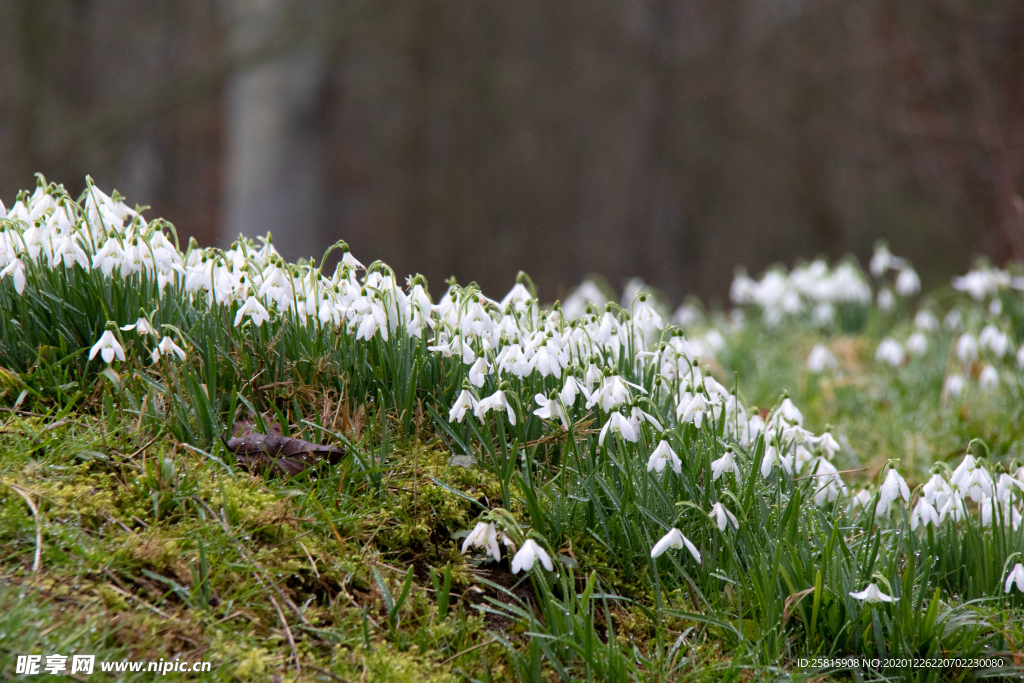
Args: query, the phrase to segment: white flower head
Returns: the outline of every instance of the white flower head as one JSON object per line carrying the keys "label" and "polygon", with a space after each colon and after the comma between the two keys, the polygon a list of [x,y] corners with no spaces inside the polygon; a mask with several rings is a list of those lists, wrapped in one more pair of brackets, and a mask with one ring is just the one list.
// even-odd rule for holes
{"label": "white flower head", "polygon": [[152,362],[157,362],[161,356],[168,354],[176,355],[180,361],[186,361],[186,352],[180,347],[168,336],[164,336],[156,348],[152,351],[151,358]]}
{"label": "white flower head", "polygon": [[828,348],[822,344],[817,344],[812,350],[807,360],[807,367],[810,372],[814,374],[820,374],[829,369],[833,369],[837,367],[838,363],[834,355],[830,352]]}
{"label": "white flower head", "polygon": [[620,413],[613,412],[601,431],[599,437],[599,445],[603,445],[606,437],[609,432],[617,433],[623,439],[630,442],[637,442],[638,436],[632,425],[628,419]]}
{"label": "white flower head", "polygon": [[475,410],[477,402],[470,391],[467,389],[463,389],[450,410],[449,415],[449,421],[454,422],[456,421],[460,423],[463,421],[466,411],[471,409]]}
{"label": "white flower head", "polygon": [[886,602],[890,603],[898,599],[890,596],[881,591],[875,583],[870,583],[863,591],[857,592],[850,592],[850,596],[862,601],[870,603],[875,603]]}
{"label": "white flower head", "polygon": [[156,335],[157,333],[155,329],[150,324],[146,318],[140,316],[135,323],[123,326],[119,329],[123,331],[134,331],[140,335]]}
{"label": "white flower head", "polygon": [[660,473],[664,471],[666,466],[670,464],[672,469],[679,475],[681,472],[681,467],[682,463],[676,452],[672,449],[667,440],[662,439],[651,455],[648,461],[647,468],[648,472],[653,471]]}
{"label": "white flower head", "polygon": [[521,570],[526,571],[530,571],[538,559],[547,571],[553,571],[554,567],[553,563],[548,553],[538,544],[532,539],[527,539],[514,557],[511,564],[511,569],[513,574],[517,573]]}
{"label": "white flower head", "polygon": [[1004,589],[1004,593],[1010,593],[1012,586],[1015,584],[1019,592],[1024,592],[1024,564],[1017,563],[1008,575],[1005,582]]}
{"label": "white flower head", "polygon": [[715,460],[711,463],[712,473],[712,481],[719,479],[726,471],[732,471],[738,480],[740,472],[733,454],[731,450],[727,450],[720,459]]}
{"label": "white flower head", "polygon": [[726,508],[722,502],[717,502],[712,507],[709,516],[716,520],[716,523],[720,531],[724,531],[730,521],[734,527],[738,529],[738,519]]}
{"label": "white flower head", "polygon": [[905,353],[902,345],[894,339],[890,338],[885,338],[880,342],[876,352],[876,359],[880,362],[884,362],[894,367],[900,366],[904,362]]}
{"label": "white flower head", "polygon": [[460,551],[464,553],[471,547],[475,547],[485,551],[485,554],[490,555],[496,561],[500,561],[500,547],[498,543],[498,536],[496,527],[493,523],[481,521],[477,523],[475,527],[466,538]]}
{"label": "white flower head", "polygon": [[682,534],[680,530],[676,528],[672,528],[653,546],[650,557],[655,558],[659,557],[669,549],[676,549],[687,548],[698,563],[702,562],[700,553],[694,544]]}
{"label": "white flower head", "polygon": [[244,318],[248,315],[256,327],[259,327],[270,318],[269,314],[266,308],[253,296],[249,296],[242,306],[238,309],[234,322],[234,326],[237,327],[242,324]]}
{"label": "white flower head", "polygon": [[111,330],[106,330],[92,347],[90,351],[89,360],[94,359],[97,354],[100,354],[105,363],[110,364],[115,357],[121,361],[125,361],[125,354],[123,349],[113,334]]}

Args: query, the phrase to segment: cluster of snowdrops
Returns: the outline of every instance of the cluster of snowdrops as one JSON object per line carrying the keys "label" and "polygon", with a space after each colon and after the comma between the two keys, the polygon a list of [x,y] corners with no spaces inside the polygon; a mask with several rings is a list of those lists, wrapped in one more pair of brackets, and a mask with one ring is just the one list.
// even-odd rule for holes
{"label": "cluster of snowdrops", "polygon": [[[268,239],[259,244],[240,238],[229,250],[201,249],[193,243],[184,252],[162,222],[148,222],[117,195],[108,196],[90,183],[81,200],[73,200],[58,186],[41,184],[33,194],[23,193],[9,210],[0,205],[0,285],[22,295],[42,272],[93,271],[113,280],[142,275],[157,283],[160,298],[134,320],[106,320],[96,330],[87,356],[99,364],[130,362],[129,334],[143,340],[148,355],[136,362],[163,363],[184,362],[190,352],[188,341],[175,327],[160,323],[160,301],[176,296],[224,309],[236,328],[244,330],[283,320],[328,334],[348,334],[357,342],[417,339],[431,352],[465,367],[463,386],[446,414],[449,423],[505,421],[512,426],[535,415],[553,432],[569,433],[592,419],[601,449],[616,443],[650,444],[646,469],[649,477],[677,477],[684,465],[679,453],[683,429],[725,447],[711,465],[711,477],[725,494],[760,476],[764,486],[779,486],[784,479],[811,478],[814,504],[872,514],[879,524],[898,525],[908,512],[911,532],[961,523],[973,516],[982,527],[1020,527],[1024,489],[1024,467],[1002,469],[967,453],[958,467],[938,472],[912,492],[895,466],[886,466],[874,487],[852,491],[832,461],[841,447],[832,434],[805,430],[800,409],[787,397],[769,411],[749,412],[736,393],[711,374],[702,360],[723,342],[720,333],[693,340],[668,321],[661,304],[640,289],[621,305],[603,299],[595,286],[586,283],[565,305],[542,306],[525,277],[499,301],[485,296],[474,286],[451,285],[435,302],[420,275],[400,282],[383,262],[364,267],[340,242],[341,259],[331,273],[313,263],[285,263]],[[736,304],[759,306],[770,324],[780,324],[787,316],[806,315],[819,325],[831,324],[841,306],[871,303],[889,309],[920,290],[920,279],[909,265],[880,247],[870,267],[876,279],[895,273],[895,287],[882,286],[875,296],[865,275],[851,262],[831,268],[821,260],[787,274],[773,270],[759,282],[740,274],[731,293]],[[501,508],[484,513],[461,545],[496,561],[508,552],[512,571],[555,571],[555,547],[541,533],[524,529],[508,511]],[[976,338],[965,330],[956,345],[957,358],[967,365],[983,354],[991,360],[978,381],[989,388],[1000,381],[996,361],[1024,363],[1024,347],[1014,356],[1013,339],[998,323],[998,306],[990,304],[992,320]],[[888,338],[877,347],[879,361],[897,365],[928,347],[928,335],[940,325],[936,314],[924,308],[915,315],[917,331],[903,342]],[[1003,271],[985,268],[958,279],[953,285],[981,301],[1003,290],[1022,291],[1024,283]],[[701,552],[674,522],[665,521],[666,533],[650,548],[653,559],[678,548],[701,563]],[[706,523],[726,535],[741,525],[724,494],[705,508]],[[807,362],[813,371],[825,372],[836,363],[826,347],[816,347]],[[1024,590],[1024,564],[1005,569],[1005,591]],[[892,601],[874,582],[849,595],[870,602]],[[964,374],[953,372],[944,390],[954,395],[963,389]],[[961,323],[955,308],[941,323],[954,330]],[[673,318],[684,323],[692,314],[681,308]]]}

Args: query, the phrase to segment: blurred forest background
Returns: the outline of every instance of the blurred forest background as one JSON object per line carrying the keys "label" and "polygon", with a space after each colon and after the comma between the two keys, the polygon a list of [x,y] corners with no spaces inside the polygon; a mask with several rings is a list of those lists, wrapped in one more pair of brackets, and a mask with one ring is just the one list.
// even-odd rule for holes
{"label": "blurred forest background", "polygon": [[773,262],[854,253],[864,260],[879,237],[915,262],[927,286],[965,269],[978,253],[999,263],[1024,257],[1024,6],[1022,0],[551,0],[390,2],[379,0],[0,0],[0,197],[8,205],[38,170],[77,193],[89,172],[104,190],[115,188],[205,245],[228,244],[240,231],[252,236],[273,230],[276,246],[289,258],[318,254],[336,239],[346,239],[363,262],[383,258],[401,275],[422,271],[438,295],[447,276],[478,281],[493,297],[505,293],[520,268],[532,273],[544,300],[560,297],[590,271],[603,274],[614,286],[637,273],[677,302],[687,293],[724,300],[736,264],[757,273]]}

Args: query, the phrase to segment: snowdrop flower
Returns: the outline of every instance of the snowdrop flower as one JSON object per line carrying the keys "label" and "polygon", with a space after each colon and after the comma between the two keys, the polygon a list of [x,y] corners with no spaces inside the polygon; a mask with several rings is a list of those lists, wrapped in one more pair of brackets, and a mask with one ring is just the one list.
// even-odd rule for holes
{"label": "snowdrop flower", "polygon": [[450,410],[449,415],[449,421],[462,423],[467,410],[471,409],[475,410],[477,403],[471,392],[467,389],[463,389],[456,401]]}
{"label": "snowdrop flower", "polygon": [[807,360],[807,366],[810,372],[816,374],[820,374],[827,369],[835,368],[838,364],[836,359],[832,353],[823,344],[817,344],[812,350]]}
{"label": "snowdrop flower", "polygon": [[157,362],[162,355],[170,354],[177,355],[181,362],[186,360],[186,352],[180,347],[168,336],[164,336],[156,348],[152,351],[151,358],[153,363]]}
{"label": "snowdrop flower", "polygon": [[925,498],[921,497],[911,513],[910,520],[911,529],[916,530],[922,523],[926,526],[930,524],[937,526],[940,522],[938,513],[931,503]]}
{"label": "snowdrop flower", "polygon": [[889,312],[894,309],[896,302],[895,296],[891,290],[887,288],[884,288],[879,291],[877,298],[877,302],[879,307],[882,311]]}
{"label": "snowdrop flower", "polygon": [[828,459],[832,459],[836,453],[840,450],[840,445],[829,432],[826,432],[816,439],[818,446]]}
{"label": "snowdrop flower", "polygon": [[483,387],[489,370],[489,366],[484,358],[480,356],[471,367],[468,374],[470,382],[475,386],[479,388]]}
{"label": "snowdrop flower", "polygon": [[926,353],[928,346],[927,337],[921,332],[915,332],[907,339],[906,346],[907,351],[913,356],[920,356]]}
{"label": "snowdrop flower", "polygon": [[1024,344],[1018,350],[1016,356],[1016,360],[1018,368],[1024,369]]}
{"label": "snowdrop flower", "polygon": [[499,389],[492,395],[478,401],[474,409],[474,413],[480,421],[484,421],[484,416],[491,410],[506,410],[510,424],[516,426],[516,416],[513,408],[506,398],[504,391]]}
{"label": "snowdrop flower", "polygon": [[578,394],[582,391],[582,386],[573,375],[567,373],[564,385],[560,393],[560,398],[565,406],[570,406],[574,405]]}
{"label": "snowdrop flower", "polygon": [[638,435],[629,421],[621,413],[615,412],[610,417],[602,429],[599,436],[599,445],[602,446],[606,437],[609,432],[615,432],[623,439],[630,442],[636,442],[638,439]]}
{"label": "snowdrop flower", "polygon": [[895,287],[897,294],[906,297],[917,294],[921,288],[921,282],[919,277],[912,267],[905,266],[900,272],[896,280]]}
{"label": "snowdrop flower", "polygon": [[699,429],[701,426],[704,415],[708,406],[708,402],[705,397],[704,393],[698,392],[692,396],[685,405],[681,402],[677,408],[678,416],[681,422],[691,422]]}
{"label": "snowdrop flower", "polygon": [[959,373],[952,373],[945,379],[943,391],[947,396],[959,397],[965,389],[966,383],[964,376]]}
{"label": "snowdrop flower", "polygon": [[860,489],[852,498],[850,504],[851,510],[860,509],[866,509],[869,502],[871,501],[872,497],[871,493],[865,489]]}
{"label": "snowdrop flower", "polygon": [[654,329],[663,329],[663,323],[661,317],[648,302],[645,295],[641,295],[635,303],[633,307],[633,323],[641,329],[645,334],[650,335]]}
{"label": "snowdrop flower", "polygon": [[763,477],[767,478],[770,474],[773,467],[778,465],[788,475],[792,475],[793,469],[793,455],[784,455],[780,456],[775,445],[769,445],[767,449],[761,465],[761,473]]}
{"label": "snowdrop flower", "polygon": [[94,359],[97,354],[100,354],[105,363],[110,364],[115,357],[121,361],[125,361],[125,354],[123,349],[113,334],[110,330],[106,330],[92,347],[89,356],[89,360]]}
{"label": "snowdrop flower", "polygon": [[738,479],[740,475],[739,469],[735,461],[734,455],[731,450],[727,450],[720,459],[715,460],[711,463],[712,473],[712,480],[714,481],[718,479],[727,471],[731,470]]}
{"label": "snowdrop flower", "polygon": [[734,527],[738,529],[738,520],[721,502],[717,502],[712,507],[709,516],[715,519],[718,527],[720,531],[724,531],[728,522],[732,523]]}
{"label": "snowdrop flower", "polygon": [[681,461],[675,451],[672,449],[667,440],[662,439],[649,458],[647,465],[647,472],[654,471],[658,473],[663,472],[668,464],[671,464],[672,469],[679,475],[681,472]]}
{"label": "snowdrop flower", "polygon": [[702,562],[700,553],[693,543],[682,534],[680,530],[676,528],[672,528],[653,547],[651,553],[651,557],[655,559],[659,557],[670,549],[678,549],[685,548],[689,550],[691,554],[698,563]]}
{"label": "snowdrop flower", "polygon": [[782,402],[776,414],[790,424],[802,425],[803,420],[803,416],[801,412],[792,402],[789,398],[785,398]]}
{"label": "snowdrop flower", "polygon": [[2,270],[0,270],[0,280],[10,276],[13,281],[15,289],[19,295],[23,293],[27,281],[24,266],[20,260],[15,258]]}
{"label": "snowdrop flower", "polygon": [[952,488],[949,485],[941,476],[935,473],[922,488],[922,497],[937,508],[943,507],[953,492]]}
{"label": "snowdrop flower", "polygon": [[954,488],[959,488],[966,483],[970,475],[978,465],[977,460],[968,452],[964,457],[961,462],[954,470],[950,476],[949,484]]}
{"label": "snowdrop flower", "polygon": [[940,523],[944,522],[947,517],[951,518],[956,522],[962,521],[966,517],[967,511],[959,491],[954,491],[947,502],[939,512]]}
{"label": "snowdrop flower", "polygon": [[547,397],[539,393],[535,395],[534,399],[540,407],[532,412],[542,419],[550,420],[556,418],[560,419],[565,429],[569,429],[569,418],[557,399]]}
{"label": "snowdrop flower", "polygon": [[991,392],[998,388],[999,384],[999,376],[997,370],[990,364],[986,364],[982,370],[979,377],[979,385],[985,392]]}
{"label": "snowdrop flower", "polygon": [[234,321],[234,326],[237,327],[241,324],[245,316],[249,316],[255,326],[259,327],[270,318],[269,314],[264,306],[253,296],[249,296],[243,305],[239,308]]}
{"label": "snowdrop flower", "polygon": [[134,331],[140,335],[156,335],[157,333],[150,324],[146,318],[140,316],[135,323],[121,327],[122,331]]}
{"label": "snowdrop flower", "polygon": [[475,547],[485,551],[485,555],[490,555],[496,561],[500,561],[500,547],[498,543],[498,536],[496,526],[492,523],[482,521],[477,523],[475,527],[466,538],[460,551],[464,553],[471,547]]}
{"label": "snowdrop flower", "polygon": [[880,362],[884,362],[894,367],[898,367],[903,363],[904,357],[904,349],[897,341],[891,338],[885,338],[880,343],[876,351],[876,360]]}
{"label": "snowdrop flower", "polygon": [[1003,358],[1010,349],[1011,344],[1009,336],[1004,333],[999,331],[994,325],[988,324],[982,331],[978,339],[978,344],[980,348],[989,348],[997,358]]}
{"label": "snowdrop flower", "polygon": [[916,327],[926,331],[934,331],[938,329],[938,321],[934,314],[927,310],[921,310],[916,314],[914,323]]}
{"label": "snowdrop flower", "polygon": [[909,503],[910,497],[910,493],[908,485],[900,474],[894,469],[890,469],[885,480],[879,490],[883,498],[894,501],[901,497]]}
{"label": "snowdrop flower", "polygon": [[1024,564],[1017,563],[1006,578],[1004,589],[1004,593],[1010,593],[1011,587],[1015,584],[1019,592],[1024,592]]}
{"label": "snowdrop flower", "polygon": [[857,592],[850,592],[849,595],[855,599],[870,603],[875,603],[886,602],[890,603],[898,599],[887,595],[881,591],[875,583],[870,583],[863,591]]}
{"label": "snowdrop flower", "polygon": [[552,560],[546,551],[532,539],[527,539],[523,545],[515,555],[512,561],[511,566],[512,573],[515,574],[521,570],[526,571],[530,571],[538,559],[547,571],[554,571],[554,566]]}
{"label": "snowdrop flower", "polygon": [[978,347],[977,342],[973,336],[967,333],[963,333],[957,341],[956,353],[959,360],[964,363],[970,363],[978,357]]}

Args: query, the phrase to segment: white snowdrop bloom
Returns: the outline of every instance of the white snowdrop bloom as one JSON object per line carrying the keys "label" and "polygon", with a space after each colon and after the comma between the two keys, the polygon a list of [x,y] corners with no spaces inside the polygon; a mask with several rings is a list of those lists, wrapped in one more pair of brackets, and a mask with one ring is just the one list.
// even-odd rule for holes
{"label": "white snowdrop bloom", "polygon": [[488,397],[482,399],[477,402],[474,408],[474,414],[480,421],[484,421],[485,415],[491,410],[500,410],[504,409],[507,413],[509,421],[513,426],[517,424],[516,419],[516,415],[512,406],[507,400],[504,391],[500,389]]}
{"label": "white snowdrop bloom", "polygon": [[784,398],[773,419],[779,418],[793,425],[802,425],[803,421],[803,416],[801,412],[792,402],[789,398]]}
{"label": "white snowdrop bloom", "polygon": [[239,309],[234,320],[234,326],[238,327],[242,322],[247,315],[252,320],[253,324],[259,327],[270,318],[269,314],[266,308],[254,297],[251,295]]}
{"label": "white snowdrop bloom", "polygon": [[[981,518],[980,522],[983,527],[987,527],[991,525],[995,519],[1001,519],[1001,522],[1004,526],[1011,527],[1015,532],[1020,525],[1022,518],[1021,513],[1008,502],[1001,502],[995,498],[983,497],[978,505]],[[1003,513],[999,515],[1000,510]]]}
{"label": "white snowdrop bloom", "polygon": [[1012,586],[1016,585],[1018,592],[1024,592],[1024,564],[1017,563],[1008,575],[1005,582],[1004,589],[1004,593],[1010,593]]}
{"label": "white snowdrop bloom", "polygon": [[540,373],[543,378],[553,374],[557,378],[561,378],[561,367],[557,355],[551,353],[547,346],[541,346],[536,352],[533,361],[534,368]]}
{"label": "white snowdrop bloom", "polygon": [[678,307],[672,315],[671,322],[679,327],[684,328],[692,325],[699,321],[702,317],[702,313],[698,307],[689,303],[684,303]]}
{"label": "white snowdrop bloom", "polygon": [[906,350],[913,356],[918,357],[923,355],[927,352],[928,346],[927,338],[923,332],[918,331],[910,335],[906,342]]}
{"label": "white snowdrop bloom", "polygon": [[1016,360],[1018,368],[1024,369],[1024,344],[1023,346],[1019,347],[1016,355]]}
{"label": "white snowdrop bloom", "polygon": [[574,406],[577,396],[582,390],[582,386],[575,377],[567,373],[563,387],[560,393],[560,398],[565,406]]}
{"label": "white snowdrop bloom", "polygon": [[667,465],[671,465],[672,470],[679,474],[681,473],[681,467],[682,463],[679,457],[666,440],[662,439],[649,458],[647,465],[647,472],[653,471],[660,473],[664,471]]}
{"label": "white snowdrop bloom", "polygon": [[689,539],[684,536],[680,530],[676,528],[672,528],[653,546],[651,553],[651,557],[656,559],[670,549],[680,549],[685,547],[699,564],[701,561],[701,556],[699,551]]}
{"label": "white snowdrop bloom", "polygon": [[20,259],[15,258],[0,271],[0,280],[7,277],[11,277],[16,291],[20,296],[24,291],[27,279],[23,263]]}
{"label": "white snowdrop bloom", "polygon": [[486,380],[486,376],[489,372],[489,368],[488,364],[484,358],[480,357],[474,362],[469,371],[468,376],[471,383],[478,388],[482,388]]}
{"label": "white snowdrop bloom", "polygon": [[954,491],[947,502],[939,511],[940,523],[944,522],[947,517],[953,519],[954,522],[962,521],[967,515],[967,511],[964,503],[959,491]]}
{"label": "white snowdrop bloom", "polygon": [[467,410],[475,410],[476,406],[476,401],[471,392],[467,389],[463,389],[450,410],[449,417],[450,422],[462,422]]}
{"label": "white snowdrop bloom", "polygon": [[922,488],[922,497],[938,509],[944,506],[953,492],[952,488],[949,485],[940,475],[934,474]]}
{"label": "white snowdrop bloom", "polygon": [[513,558],[511,565],[512,574],[516,574],[520,571],[530,571],[533,567],[538,559],[546,570],[553,571],[554,567],[553,563],[548,553],[538,544],[532,539],[527,539]]}
{"label": "white snowdrop bloom", "polygon": [[874,251],[869,266],[871,274],[876,278],[884,275],[889,268],[895,268],[902,264],[902,259],[899,259],[892,254],[884,243],[880,243],[875,245]]}
{"label": "white snowdrop bloom", "polygon": [[1002,300],[998,298],[993,298],[989,305],[988,311],[991,317],[998,317],[1002,312]]}
{"label": "white snowdrop bloom", "polygon": [[889,469],[888,473],[885,480],[881,486],[879,491],[883,499],[894,501],[901,497],[905,501],[909,502],[910,498],[910,491],[908,485],[900,474],[894,469]]}
{"label": "white snowdrop bloom", "polygon": [[910,516],[910,525],[912,530],[916,530],[921,525],[938,525],[940,522],[938,513],[933,505],[925,498],[921,497],[913,509]]}
{"label": "white snowdrop bloom", "polygon": [[609,419],[605,424],[600,433],[599,438],[599,445],[603,446],[604,440],[609,432],[617,433],[623,439],[630,442],[636,442],[638,439],[638,435],[627,418],[620,413],[615,412],[610,415]]}
{"label": "white snowdrop bloom", "polygon": [[876,351],[875,357],[877,361],[886,363],[894,367],[902,365],[905,356],[903,347],[895,340],[891,338],[885,338],[880,343]]}
{"label": "white snowdrop bloom", "polygon": [[836,453],[840,450],[840,445],[829,432],[825,432],[819,437],[816,440],[818,446],[828,459],[833,458]]}
{"label": "white snowdrop bloom", "polygon": [[481,521],[477,523],[475,527],[465,539],[461,549],[461,553],[465,553],[471,546],[485,551],[485,555],[490,555],[496,561],[500,561],[500,547],[498,543],[498,533],[495,524]]}
{"label": "white snowdrop bloom", "polygon": [[1005,502],[1010,502],[1013,494],[1013,489],[1017,488],[1024,492],[1024,485],[1018,480],[1003,472],[996,483],[996,493],[995,497],[999,500]]}
{"label": "white snowdrop bloom", "polygon": [[929,332],[937,330],[939,324],[935,315],[928,310],[922,309],[916,314],[914,323],[916,327]]}
{"label": "white snowdrop bloom", "polygon": [[963,333],[957,341],[956,351],[957,357],[961,362],[966,363],[974,361],[978,356],[978,347],[976,339],[968,333]]}
{"label": "white snowdrop bloom", "polygon": [[895,288],[898,295],[906,297],[912,296],[918,293],[921,288],[921,282],[919,277],[915,270],[909,266],[905,266],[900,272],[896,279]]}
{"label": "white snowdrop bloom", "polygon": [[983,368],[979,376],[979,386],[985,391],[990,393],[996,390],[999,385],[999,376],[998,372],[992,364],[986,364]]}
{"label": "white snowdrop bloom", "polygon": [[973,502],[978,502],[984,498],[989,497],[993,495],[995,485],[989,472],[983,466],[978,466],[972,470],[969,474],[960,481],[958,487],[960,491],[965,493]]}
{"label": "white snowdrop bloom", "polygon": [[832,369],[837,367],[838,363],[834,355],[830,352],[828,348],[821,344],[817,344],[812,350],[807,360],[807,366],[809,371],[815,374],[821,374],[827,369]]}
{"label": "white snowdrop bloom", "polygon": [[517,282],[501,301],[499,305],[502,311],[508,311],[510,307],[514,310],[521,312],[526,310],[529,303],[533,298],[523,284]]}
{"label": "white snowdrop bloom", "polygon": [[123,326],[119,329],[123,331],[134,331],[140,335],[156,335],[157,333],[150,324],[146,318],[140,316],[135,323]]}
{"label": "white snowdrop bloom", "polygon": [[543,419],[549,420],[557,418],[561,421],[564,427],[568,430],[570,421],[565,411],[557,399],[547,397],[539,393],[535,395],[534,399],[540,407],[532,412],[533,414]]}
{"label": "white snowdrop bloom", "polygon": [[891,312],[895,307],[896,303],[896,299],[892,291],[887,288],[879,290],[877,297],[878,308],[885,312]]}
{"label": "white snowdrop bloom", "polygon": [[962,315],[957,308],[953,308],[948,312],[943,321],[943,325],[946,329],[952,331],[960,328],[962,320]]}
{"label": "white snowdrop bloom", "polygon": [[851,510],[862,509],[866,509],[872,498],[871,493],[865,489],[861,489],[853,496],[850,502],[850,506]]}
{"label": "white snowdrop bloom", "polygon": [[793,455],[780,455],[775,445],[768,445],[766,452],[761,464],[761,473],[763,477],[767,478],[770,474],[773,467],[778,466],[788,475],[792,475],[793,469]]}
{"label": "white snowdrop bloom", "polygon": [[712,507],[709,513],[710,517],[716,520],[716,523],[720,531],[724,531],[728,523],[731,522],[734,528],[738,529],[738,519],[726,508],[722,502],[717,502]]}
{"label": "white snowdrop bloom", "polygon": [[988,348],[997,358],[1001,358],[1005,357],[1012,347],[1010,337],[1005,333],[1000,331],[993,325],[988,325],[983,330],[978,340],[980,348]]}
{"label": "white snowdrop bloom", "polygon": [[678,416],[681,422],[692,422],[697,428],[701,427],[703,419],[708,407],[708,403],[704,393],[698,392],[691,397],[685,404],[681,402],[677,407]]}
{"label": "white snowdrop bloom", "polygon": [[877,603],[886,602],[890,603],[898,599],[890,596],[881,591],[875,583],[870,583],[863,591],[857,592],[851,592],[848,594],[858,600],[870,603]]}
{"label": "white snowdrop bloom", "polygon": [[94,359],[97,354],[100,354],[105,363],[110,364],[115,357],[121,361],[125,361],[125,354],[123,349],[113,334],[110,330],[106,330],[92,347],[89,356],[89,360]]}
{"label": "white snowdrop bloom", "polygon": [[958,373],[952,373],[945,379],[943,391],[947,396],[959,397],[963,392],[966,386],[966,380],[962,374]]}
{"label": "white snowdrop bloom", "polygon": [[646,295],[641,295],[637,301],[633,304],[633,314],[632,318],[633,324],[641,329],[646,335],[650,335],[654,329],[663,329],[664,326],[661,317],[647,299]]}
{"label": "white snowdrop bloom", "polygon": [[949,483],[952,488],[960,488],[969,478],[971,474],[978,465],[977,460],[968,452],[964,457],[961,462],[953,471],[950,476]]}
{"label": "white snowdrop bloom", "polygon": [[740,472],[735,459],[734,455],[731,450],[727,450],[722,457],[711,462],[712,474],[712,481],[719,479],[726,471],[732,471],[738,480],[740,476]]}
{"label": "white snowdrop bloom", "polygon": [[603,378],[600,385],[588,398],[586,406],[588,409],[598,404],[603,411],[610,412],[626,401],[629,397],[629,392],[621,377],[615,375]]}
{"label": "white snowdrop bloom", "polygon": [[797,444],[794,454],[794,468],[795,472],[799,473],[803,471],[804,466],[812,462],[815,456],[811,452],[804,444]]}
{"label": "white snowdrop bloom", "polygon": [[155,349],[151,352],[151,359],[155,364],[163,355],[170,354],[176,355],[180,361],[186,361],[186,352],[180,347],[168,336],[164,336]]}

